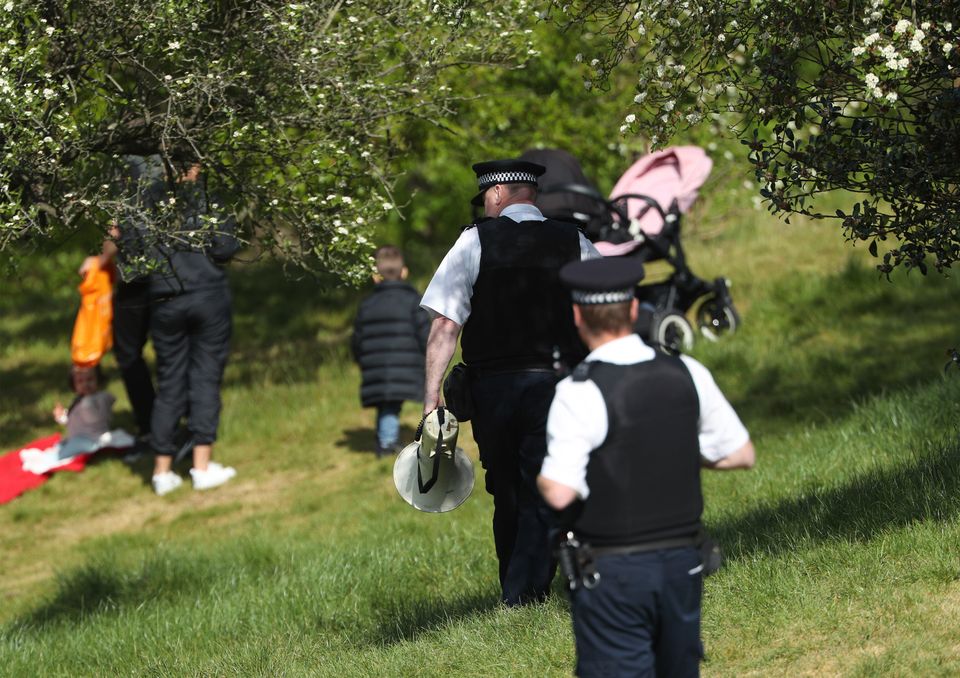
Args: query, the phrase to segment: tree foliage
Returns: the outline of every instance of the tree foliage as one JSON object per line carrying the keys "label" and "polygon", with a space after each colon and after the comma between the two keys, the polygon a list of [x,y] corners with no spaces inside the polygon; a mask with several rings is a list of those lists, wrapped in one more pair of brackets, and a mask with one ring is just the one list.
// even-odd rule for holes
{"label": "tree foliage", "polygon": [[476,192],[476,180],[470,165],[483,160],[517,156],[529,148],[559,148],[574,154],[586,174],[605,194],[647,144],[642,139],[621,137],[617,130],[622,111],[631,102],[630,83],[620,80],[627,74],[621,71],[610,76],[618,85],[600,97],[582,87],[581,67],[573,59],[582,46],[600,38],[584,27],[575,38],[559,33],[553,24],[539,22],[531,28],[530,38],[536,54],[515,69],[444,73],[444,84],[459,93],[463,99],[441,127],[422,120],[411,121],[403,130],[402,178],[398,185],[397,200],[404,208],[391,216],[391,237],[401,241],[419,240],[433,248],[449,246],[472,216],[469,201]]}
{"label": "tree foliage", "polygon": [[[627,60],[638,68],[633,107],[620,130],[645,132],[656,146],[706,118],[723,119],[749,148],[749,156],[770,211],[837,218],[850,239],[869,242],[870,252],[882,259],[879,269],[888,273],[899,264],[926,273],[930,261],[940,271],[960,258],[960,162],[960,57],[957,53],[960,5],[956,0],[662,0],[582,0],[571,5],[556,3],[552,17],[565,26],[577,28],[587,22],[596,22],[608,40],[583,59],[593,67],[589,80],[604,84],[613,66]],[[815,198],[836,189],[860,194],[852,208],[831,213],[816,208]]]}
{"label": "tree foliage", "polygon": [[[122,156],[160,154],[170,182],[186,166],[200,161],[210,187],[239,221],[247,239],[300,265],[359,280],[368,271],[371,224],[393,209],[391,193],[398,139],[394,129],[403,119],[440,120],[458,96],[440,77],[451,67],[522,63],[530,48],[523,27],[535,19],[525,0],[507,0],[494,6],[466,1],[398,0],[388,3],[365,0],[322,0],[298,3],[257,0],[8,0],[0,12],[0,250],[10,253],[27,244],[66,235],[89,223],[102,230],[124,211],[123,196],[115,189],[125,170]],[[156,238],[192,238],[177,221],[177,210],[150,210],[138,215]]]}

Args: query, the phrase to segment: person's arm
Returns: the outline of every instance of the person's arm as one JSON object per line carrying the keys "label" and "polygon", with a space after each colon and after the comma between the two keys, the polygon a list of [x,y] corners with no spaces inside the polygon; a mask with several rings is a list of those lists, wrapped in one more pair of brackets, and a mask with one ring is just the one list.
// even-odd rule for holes
{"label": "person's arm", "polygon": [[586,469],[591,451],[602,444],[608,432],[608,419],[605,403],[600,392],[591,380],[575,382],[568,378],[559,383],[549,411],[547,422],[547,441],[548,451],[537,478],[537,486],[546,503],[555,510],[562,511],[578,500],[585,499],[590,495],[586,480]]}
{"label": "person's arm", "polygon": [[439,315],[432,322],[426,350],[425,373],[424,414],[431,412],[437,407],[440,401],[441,382],[456,348],[461,326],[447,317]]}
{"label": "person's arm", "polygon": [[732,453],[716,461],[710,461],[702,459],[702,467],[713,470],[724,470],[749,469],[753,467],[755,463],[755,450],[752,441],[748,440],[745,444]]}
{"label": "person's arm", "polygon": [[[101,254],[97,255],[92,255],[85,258],[78,270],[80,276],[85,277],[87,273],[93,266],[96,261],[100,269],[103,269],[113,262],[117,254],[118,250],[117,246],[113,239],[108,238],[103,241]],[[117,227],[112,226],[110,230],[110,233],[113,237]]]}
{"label": "person's arm", "polygon": [[555,510],[559,511],[565,509],[579,497],[577,491],[573,488],[540,475],[537,478],[537,486],[546,503]]}
{"label": "person's arm", "polygon": [[680,356],[690,372],[696,387],[700,404],[699,431],[698,435],[701,449],[701,467],[714,470],[750,469],[755,463],[755,449],[747,431],[733,408],[721,391],[707,368],[690,356]]}
{"label": "person's arm", "polygon": [[591,259],[600,258],[602,256],[591,241],[590,242],[582,232],[579,235],[580,244],[581,260],[584,261]]}

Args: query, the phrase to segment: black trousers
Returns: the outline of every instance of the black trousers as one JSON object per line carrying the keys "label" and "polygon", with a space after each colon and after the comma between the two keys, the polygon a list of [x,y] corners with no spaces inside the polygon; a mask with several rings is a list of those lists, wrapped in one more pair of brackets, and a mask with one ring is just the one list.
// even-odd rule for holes
{"label": "black trousers", "polygon": [[150,300],[147,283],[143,281],[127,283],[122,281],[117,284],[113,298],[113,351],[117,361],[139,433],[148,435],[151,430],[151,419],[155,393],[151,375],[143,356],[143,350],[148,337],[150,316]]}
{"label": "black trousers", "polygon": [[213,289],[189,292],[153,303],[150,328],[157,359],[157,390],[152,419],[151,444],[157,455],[173,455],[178,450],[173,440],[181,417],[188,413],[188,428],[195,444],[210,444],[216,441],[221,406],[220,389],[229,351],[229,342],[232,330],[231,296],[226,285]]}
{"label": "black trousers", "polygon": [[503,601],[509,606],[542,600],[548,593],[556,568],[550,537],[554,517],[538,492],[536,482],[546,451],[546,421],[557,379],[550,371],[522,371],[471,376],[471,389],[475,404],[472,426],[485,474],[486,491],[494,497],[493,529]]}

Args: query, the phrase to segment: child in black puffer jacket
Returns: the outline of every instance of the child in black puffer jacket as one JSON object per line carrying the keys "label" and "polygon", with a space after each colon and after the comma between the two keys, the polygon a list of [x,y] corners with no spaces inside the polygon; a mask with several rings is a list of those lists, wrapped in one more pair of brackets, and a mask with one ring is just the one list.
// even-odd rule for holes
{"label": "child in black puffer jacket", "polygon": [[428,313],[419,306],[421,295],[413,286],[404,282],[408,272],[401,252],[396,246],[386,245],[375,250],[374,258],[377,272],[373,278],[377,284],[373,292],[361,302],[355,321],[351,344],[352,353],[361,370],[360,394],[362,407],[376,407],[377,457],[399,451],[399,414],[404,400],[422,401],[424,386],[424,359],[430,324]]}

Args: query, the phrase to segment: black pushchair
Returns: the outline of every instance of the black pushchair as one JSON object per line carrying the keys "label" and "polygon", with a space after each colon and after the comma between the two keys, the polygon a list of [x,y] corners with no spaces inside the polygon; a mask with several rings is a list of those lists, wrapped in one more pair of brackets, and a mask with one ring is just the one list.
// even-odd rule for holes
{"label": "black pushchair", "polygon": [[544,165],[548,169],[540,179],[540,190],[537,205],[546,216],[576,222],[604,256],[635,256],[646,262],[665,260],[673,270],[665,280],[639,285],[635,294],[642,305],[636,330],[643,338],[672,352],[689,351],[693,346],[696,334],[686,315],[691,311],[702,336],[715,342],[722,334],[734,332],[741,322],[729,292],[729,281],[721,276],[710,282],[698,277],[688,268],[681,241],[681,216],[694,202],[713,165],[703,150],[693,145],[668,148],[645,156],[632,165],[621,177],[607,200],[587,179],[575,158],[564,150],[536,149],[525,152],[521,158]]}

